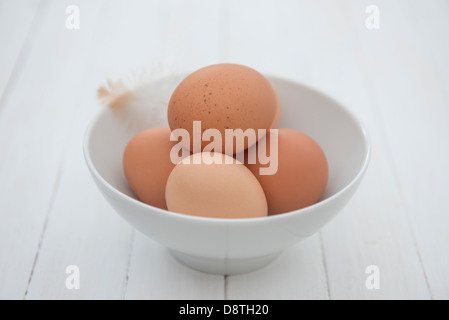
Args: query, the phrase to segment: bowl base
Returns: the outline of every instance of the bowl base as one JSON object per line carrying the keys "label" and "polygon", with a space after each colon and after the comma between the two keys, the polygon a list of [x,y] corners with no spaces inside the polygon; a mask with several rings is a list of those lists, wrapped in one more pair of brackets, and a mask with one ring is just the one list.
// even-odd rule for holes
{"label": "bowl base", "polygon": [[168,249],[171,253],[178,261],[187,266],[198,271],[206,273],[222,275],[232,275],[246,273],[254,271],[266,266],[275,260],[282,252],[279,252],[265,256],[252,258],[232,259],[218,259],[194,256],[172,249]]}

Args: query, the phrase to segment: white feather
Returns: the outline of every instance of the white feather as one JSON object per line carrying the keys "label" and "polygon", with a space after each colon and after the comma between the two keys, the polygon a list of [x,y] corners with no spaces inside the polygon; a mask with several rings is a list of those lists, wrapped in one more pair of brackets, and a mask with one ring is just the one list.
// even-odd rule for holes
{"label": "white feather", "polygon": [[[150,127],[163,126],[167,125],[166,115],[169,98],[173,89],[173,85],[177,83],[179,79],[171,76],[169,81],[161,79],[157,80],[154,75],[161,73],[155,72],[148,73],[144,68],[141,72],[136,72],[132,71],[117,80],[106,79],[106,83],[98,88],[97,93],[97,97],[102,105],[109,106],[116,116],[120,118],[126,125],[134,131],[143,130]],[[168,85],[161,85],[163,80]],[[160,83],[155,85],[156,81]]]}

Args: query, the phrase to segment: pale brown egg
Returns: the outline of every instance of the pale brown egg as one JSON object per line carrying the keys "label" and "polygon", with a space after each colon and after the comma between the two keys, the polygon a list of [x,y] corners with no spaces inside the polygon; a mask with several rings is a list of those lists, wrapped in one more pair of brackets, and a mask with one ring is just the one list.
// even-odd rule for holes
{"label": "pale brown egg", "polygon": [[247,218],[267,216],[267,202],[262,188],[254,175],[242,164],[229,156],[221,154],[214,154],[220,159],[221,163],[211,163],[202,156],[209,153],[196,153],[182,160],[173,170],[168,179],[166,187],[166,200],[169,211],[185,214],[204,217],[225,218]]}
{"label": "pale brown egg", "polygon": [[[261,165],[259,161],[254,164],[247,164],[247,151],[246,153],[245,164],[257,178],[263,189],[267,199],[269,215],[278,214],[300,209],[311,205],[317,202],[324,192],[328,178],[328,166],[326,157],[323,151],[317,142],[309,136],[304,133],[297,130],[289,129],[278,129],[278,168],[276,173],[272,175],[260,175],[260,168],[268,167],[270,165]],[[268,132],[267,136],[260,140],[257,146],[253,146],[248,152],[253,152],[263,143],[267,143],[267,150],[270,150],[270,135]]]}
{"label": "pale brown egg", "polygon": [[123,166],[126,178],[131,188],[141,201],[150,205],[163,209],[167,209],[165,198],[165,188],[168,177],[175,165],[170,158],[170,150],[177,142],[170,141],[170,129],[166,127],[154,128],[148,129],[137,134],[128,142],[123,155]]}
{"label": "pale brown egg", "polygon": [[[210,129],[216,129],[220,132],[222,140],[221,145],[222,149],[214,149],[214,151],[220,151],[224,153],[234,153],[242,151],[253,144],[264,135],[258,136],[257,129],[268,129],[276,125],[280,110],[280,101],[271,83],[259,72],[249,67],[237,64],[223,63],[205,67],[194,72],[185,78],[174,91],[170,99],[167,112],[169,125],[172,130],[180,128],[188,130],[190,137],[190,141],[185,142],[185,147],[194,152],[202,151],[210,142],[202,140],[195,150],[194,146],[193,121],[201,121],[201,132]],[[225,146],[225,129],[241,129],[243,132],[248,129],[255,129],[254,142],[244,139],[240,146],[236,146],[237,138],[226,139],[227,143],[233,143],[233,147],[229,147],[227,152]]]}

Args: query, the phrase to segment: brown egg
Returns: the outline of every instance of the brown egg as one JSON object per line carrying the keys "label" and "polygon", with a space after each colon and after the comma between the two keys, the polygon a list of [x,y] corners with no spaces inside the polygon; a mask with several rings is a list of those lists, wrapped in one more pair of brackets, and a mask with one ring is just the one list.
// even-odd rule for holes
{"label": "brown egg", "polygon": [[195,152],[202,151],[209,141],[202,141],[200,146],[194,150],[193,121],[201,121],[201,132],[208,129],[217,129],[221,134],[222,141],[220,145],[224,148],[214,150],[228,153],[225,149],[225,129],[240,129],[244,131],[250,128],[255,130],[254,141],[249,143],[247,139],[237,148],[235,136],[228,139],[228,143],[234,141],[234,147],[228,149],[234,153],[242,151],[256,142],[262,135],[257,138],[257,129],[268,129],[277,122],[276,118],[280,111],[280,101],[270,82],[261,74],[255,70],[246,66],[235,64],[223,63],[205,67],[194,72],[185,78],[174,91],[168,104],[168,119],[169,125],[172,130],[180,128],[186,129],[190,135],[190,141],[185,142],[185,147]]}
{"label": "brown egg", "polygon": [[270,125],[270,129],[274,129],[277,128],[280,119],[281,113],[281,102],[280,97],[275,87],[273,85],[273,91],[275,92],[276,100],[276,109],[272,124]]}
{"label": "brown egg", "polygon": [[196,153],[182,160],[173,170],[168,179],[166,187],[166,201],[169,210],[174,212],[204,217],[227,218],[247,218],[267,216],[267,202],[261,186],[253,174],[242,164],[231,157],[226,155],[215,153],[222,163],[210,163],[202,158],[205,153]]}
{"label": "brown egg", "polygon": [[166,127],[164,128],[151,128],[137,134],[129,141],[125,149],[123,157],[123,166],[126,178],[131,188],[141,201],[150,205],[163,209],[167,209],[165,198],[165,188],[168,177],[175,166],[170,159],[170,150],[177,142],[170,141],[170,129]]}
{"label": "brown egg", "polygon": [[[276,173],[272,175],[261,175],[259,169],[270,165],[262,165],[257,160],[256,164],[247,164],[247,156],[245,159],[246,165],[256,177],[264,190],[267,199],[269,215],[278,214],[300,209],[311,205],[317,202],[323,193],[327,183],[328,175],[328,164],[324,153],[318,143],[309,136],[299,131],[291,129],[278,129],[278,168]],[[270,150],[270,135],[268,132],[267,136],[260,140],[257,146],[254,146],[246,152],[246,157],[249,152],[253,152],[263,143],[267,142],[267,150]]]}

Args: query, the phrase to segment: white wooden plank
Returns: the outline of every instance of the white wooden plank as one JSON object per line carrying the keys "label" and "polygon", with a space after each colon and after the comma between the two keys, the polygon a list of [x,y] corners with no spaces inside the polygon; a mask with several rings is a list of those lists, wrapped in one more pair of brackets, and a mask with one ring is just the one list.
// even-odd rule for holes
{"label": "white wooden plank", "polygon": [[224,277],[199,272],[183,265],[174,258],[165,247],[147,238],[139,232],[136,232],[129,272],[129,277],[127,285],[127,290],[125,298],[135,300],[146,299],[224,299]]}
{"label": "white wooden plank", "polygon": [[[449,105],[448,78],[449,64],[446,58],[449,54],[449,47],[446,40],[449,23],[446,18],[449,9],[448,2],[436,1],[429,7],[418,1],[402,1],[398,2],[380,1],[378,5],[382,15],[383,33],[376,36],[366,36],[362,43],[367,62],[366,69],[373,76],[371,82],[381,114],[389,147],[401,198],[413,228],[417,244],[433,298],[442,299],[449,299],[449,253],[445,245],[449,242],[449,200],[447,196],[449,149],[445,147],[449,136]],[[379,65],[384,65],[381,70],[375,68]],[[403,269],[407,270],[409,266],[403,265]]]}
{"label": "white wooden plank", "polygon": [[328,299],[328,291],[326,277],[322,275],[325,273],[321,252],[319,234],[313,236],[292,247],[285,250],[277,260],[265,267],[251,273],[240,275],[228,276],[226,280],[226,298],[231,299],[255,300],[290,299],[312,300],[313,299]]}
{"label": "white wooden plank", "polygon": [[267,74],[279,75],[293,79],[300,80],[304,79],[312,67],[300,61],[304,62],[320,53],[323,48],[310,44],[315,43],[311,25],[316,17],[312,12],[319,12],[314,9],[315,1],[302,2],[293,0],[288,0],[280,2],[269,1],[245,1],[231,0],[229,11],[224,11],[230,21],[224,21],[228,28],[224,50],[226,54],[224,60],[247,65]]}
{"label": "white wooden plank", "polygon": [[[101,195],[84,166],[84,160],[80,150],[81,141],[80,137],[81,131],[75,127],[73,133],[77,134],[70,144],[69,151],[65,156],[67,160],[63,167],[63,172],[51,211],[48,217],[47,227],[44,235],[36,264],[27,293],[26,299],[122,299],[126,284],[126,273],[128,266],[128,259],[132,241],[132,228],[119,217],[103,199]],[[66,273],[67,266],[78,266],[80,290],[71,289],[66,286],[66,280],[72,275]]]}
{"label": "white wooden plank", "polygon": [[[400,191],[394,178],[394,168],[385,156],[379,156],[389,152],[374,97],[365,79],[374,75],[360,72],[359,65],[365,65],[355,33],[358,28],[364,30],[365,7],[359,12],[361,24],[357,24],[348,2],[319,1],[315,2],[273,4],[265,2],[253,8],[251,17],[244,15],[240,2],[231,12],[231,31],[230,59],[252,64],[262,70],[286,76],[323,90],[353,110],[364,121],[372,140],[374,153],[369,172],[360,190],[338,218],[323,229],[323,244],[331,299],[366,298],[429,298],[424,274],[405,208],[400,199]],[[382,290],[376,291],[367,290],[365,268],[376,263],[381,269],[385,286]],[[276,21],[276,16],[283,16],[282,22]],[[252,3],[245,2],[249,9]],[[292,273],[284,276],[291,277]]]}
{"label": "white wooden plank", "polygon": [[[82,158],[81,147],[86,124],[99,109],[95,96],[96,89],[110,74],[117,75],[131,69],[137,70],[144,65],[157,67],[156,77],[175,71],[178,65],[189,68],[217,54],[217,45],[205,48],[200,55],[191,55],[178,49],[187,46],[198,33],[193,31],[179,35],[170,31],[179,28],[178,23],[184,23],[193,16],[195,9],[159,7],[160,1],[140,2],[109,1],[100,10],[96,27],[91,30],[94,34],[89,56],[85,65],[83,78],[85,82],[80,91],[80,101],[76,106],[75,120],[71,132],[71,139],[62,169],[62,174],[54,204],[48,218],[47,227],[28,292],[27,298],[91,299],[130,298],[176,298],[182,297],[194,299],[219,298],[224,294],[224,277],[200,274],[180,265],[162,247],[137,233],[133,242],[131,227],[118,217],[95,188]],[[78,265],[81,273],[81,290],[67,290],[65,286],[67,275],[63,272],[68,264]],[[201,22],[211,22],[199,20],[197,24],[189,24],[198,29]],[[181,18],[181,11],[191,16]]]}
{"label": "white wooden plank", "polygon": [[24,297],[44,227],[47,214],[51,206],[53,194],[58,185],[58,179],[63,151],[67,140],[75,108],[76,99],[74,93],[82,83],[81,76],[91,37],[88,27],[94,24],[99,2],[89,4],[81,2],[91,9],[84,12],[83,19],[86,31],[70,32],[65,27],[65,4],[61,2],[53,2],[43,8],[39,15],[41,24],[27,46],[30,50],[22,67],[22,73],[10,90],[9,97],[3,106],[0,122],[0,171],[1,180],[0,187],[0,256],[0,298],[19,299]]}
{"label": "white wooden plank", "polygon": [[40,3],[40,1],[35,1],[30,0],[26,1],[0,1],[0,42],[2,45],[0,52],[0,98],[1,98],[13,72],[23,48],[26,39],[30,32],[32,32],[31,27]]}
{"label": "white wooden plank", "polygon": [[[322,61],[315,81],[320,81],[322,87],[348,106],[359,116],[367,128],[372,144],[372,159],[369,170],[359,191],[339,218],[322,231],[329,278],[331,299],[425,299],[430,298],[425,275],[407,214],[407,208],[401,198],[401,191],[398,187],[389,147],[383,124],[383,120],[380,116],[377,95],[373,92],[370,80],[379,76],[375,68],[366,70],[366,65],[373,65],[374,61],[366,61],[365,51],[360,51],[360,43],[376,41],[376,47],[384,47],[386,39],[392,35],[383,28],[379,32],[367,30],[365,26],[365,10],[371,3],[357,2],[357,6],[351,3],[338,8],[329,2],[325,12],[339,12],[341,22],[348,25],[341,30],[352,30],[351,34],[340,33],[344,45],[329,49],[334,58]],[[379,290],[369,290],[365,283],[368,276],[365,272],[369,265],[379,266],[381,278],[381,286]],[[319,75],[326,72],[332,75],[321,80]]]}
{"label": "white wooden plank", "polygon": [[[96,76],[90,78],[93,72],[84,66],[83,77],[87,83],[81,87],[81,100],[75,106],[74,122],[70,129],[70,136],[61,169],[61,176],[47,220],[39,254],[27,293],[26,299],[119,299],[123,298],[125,288],[129,253],[131,249],[133,229],[121,219],[106,202],[95,185],[85,165],[82,149],[83,138],[87,122],[93,117],[97,110],[92,96],[97,84]],[[71,265],[78,266],[80,274],[80,290],[74,290],[66,287],[66,280],[69,276],[66,272],[66,268]]]}
{"label": "white wooden plank", "polygon": [[[406,215],[406,209],[401,201],[400,194],[394,186],[393,172],[382,156],[382,147],[373,139],[373,155],[369,170],[358,192],[336,220],[323,230],[323,238],[330,285],[330,294],[333,299],[426,299],[430,298],[425,278],[414,243],[413,236],[410,231]],[[380,290],[371,290],[365,285],[369,275],[366,273],[368,266],[378,266],[380,273]],[[377,190],[371,189],[372,185],[378,186]],[[368,130],[372,126],[367,124]]]}

